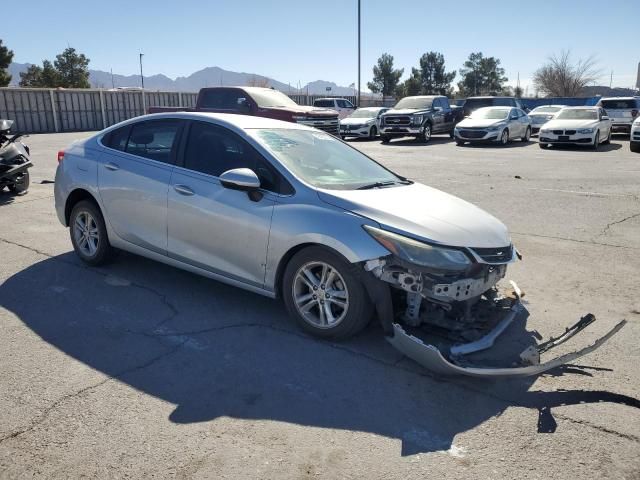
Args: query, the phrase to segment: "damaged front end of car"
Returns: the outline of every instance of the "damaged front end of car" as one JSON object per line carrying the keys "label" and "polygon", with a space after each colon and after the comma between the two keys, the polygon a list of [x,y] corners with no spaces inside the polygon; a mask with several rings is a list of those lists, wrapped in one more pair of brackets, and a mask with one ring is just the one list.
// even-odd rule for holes
{"label": "damaged front end of car", "polygon": [[622,328],[626,322],[622,320],[601,338],[585,348],[545,361],[540,355],[562,344],[594,322],[595,316],[587,314],[557,337],[539,344],[530,333],[522,330],[523,336],[507,345],[498,345],[501,335],[517,320],[527,319],[528,313],[522,302],[523,294],[513,281],[508,292],[501,293],[497,283],[505,277],[508,265],[522,257],[512,245],[496,248],[464,248],[429,244],[389,231],[367,226],[365,230],[389,251],[390,255],[363,263],[363,280],[380,318],[388,341],[403,354],[430,370],[443,375],[464,375],[476,377],[520,377],[537,375],[572,361],[598,348]]}

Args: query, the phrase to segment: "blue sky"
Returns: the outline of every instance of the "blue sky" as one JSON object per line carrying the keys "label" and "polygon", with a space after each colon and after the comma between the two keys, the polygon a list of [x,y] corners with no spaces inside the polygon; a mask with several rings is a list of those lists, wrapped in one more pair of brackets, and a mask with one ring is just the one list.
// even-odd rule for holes
{"label": "blue sky", "polygon": [[[14,61],[36,63],[52,58],[69,45],[84,53],[91,59],[90,68],[131,75],[138,72],[138,52],[144,52],[144,75],[163,73],[172,78],[187,75],[207,66],[219,66],[225,69],[262,74],[293,85],[321,79],[347,86],[357,80],[357,0],[325,0],[317,1],[267,0],[151,1],[139,0],[99,2],[64,0],[22,2],[11,18],[21,21],[3,22],[0,38],[15,52]],[[600,83],[608,85],[612,69],[614,86],[630,87],[634,84],[640,55],[638,44],[639,0],[536,0],[532,1],[466,0],[435,2],[424,0],[362,0],[362,86],[371,78],[373,65],[382,52],[394,55],[397,67],[405,68],[405,78],[422,53],[433,50],[443,53],[449,70],[458,70],[470,52],[477,51],[500,58],[512,85],[520,73],[521,85],[526,86],[534,70],[552,53],[569,48],[576,59],[594,54],[603,73]]]}

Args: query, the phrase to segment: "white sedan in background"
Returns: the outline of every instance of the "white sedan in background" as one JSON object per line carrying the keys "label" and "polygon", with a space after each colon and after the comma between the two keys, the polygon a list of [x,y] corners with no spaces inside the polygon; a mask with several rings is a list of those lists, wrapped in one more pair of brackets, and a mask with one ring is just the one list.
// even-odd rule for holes
{"label": "white sedan in background", "polygon": [[550,120],[554,118],[555,114],[559,112],[563,108],[567,106],[563,105],[543,105],[533,109],[528,114],[531,120],[532,134],[533,135],[537,134],[542,126],[543,125]]}
{"label": "white sedan in background", "polygon": [[340,121],[340,134],[343,139],[347,137],[357,137],[375,139],[378,134],[378,128],[380,115],[390,109],[386,107],[368,107],[366,108],[359,108],[350,115]]}
{"label": "white sedan in background", "polygon": [[455,141],[457,145],[462,145],[466,142],[477,143],[497,142],[501,145],[506,145],[511,139],[519,138],[524,142],[529,141],[531,133],[531,121],[528,116],[523,110],[513,107],[483,107],[474,111],[467,117],[456,125],[454,132]]}
{"label": "white sedan in background", "polygon": [[636,118],[631,127],[630,138],[630,151],[640,153],[640,116]]}
{"label": "white sedan in background", "polygon": [[601,143],[609,144],[611,137],[612,123],[603,107],[564,107],[553,119],[546,123],[540,131],[539,138],[540,148],[546,148],[551,145],[561,144],[586,145],[596,150]]}

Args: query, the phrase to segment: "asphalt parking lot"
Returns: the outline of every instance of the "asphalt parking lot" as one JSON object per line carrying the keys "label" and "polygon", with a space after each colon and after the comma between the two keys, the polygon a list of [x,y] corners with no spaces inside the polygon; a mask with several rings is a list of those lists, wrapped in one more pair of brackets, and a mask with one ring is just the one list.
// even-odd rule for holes
{"label": "asphalt parking lot", "polygon": [[86,268],[73,254],[67,231],[58,223],[52,202],[57,150],[88,133],[35,135],[26,140],[33,152],[32,189],[23,197],[0,193],[0,478],[156,477],[199,478],[452,478],[485,479],[589,478],[640,479],[640,155],[631,153],[626,138],[616,138],[597,152],[576,148],[540,150],[535,142],[505,146],[458,147],[447,137],[435,137],[428,145],[395,139],[390,145],[356,140],[349,142],[398,173],[474,202],[506,223],[523,258],[506,274],[524,289],[530,316],[526,330],[546,336],[558,333],[589,311],[599,320],[571,342],[573,346],[590,343],[624,317],[630,323],[600,349],[575,363],[535,379],[492,381],[437,378],[405,358],[383,340],[381,329],[373,323],[363,334],[345,343],[320,342],[301,333],[289,319],[280,303],[132,255],[121,254],[116,262],[104,268]]}

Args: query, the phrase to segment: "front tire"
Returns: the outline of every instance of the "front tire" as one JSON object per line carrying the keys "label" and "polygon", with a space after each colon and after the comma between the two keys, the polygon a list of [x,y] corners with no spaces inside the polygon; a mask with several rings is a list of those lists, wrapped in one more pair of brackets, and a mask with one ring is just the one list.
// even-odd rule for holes
{"label": "front tire", "polygon": [[502,133],[500,138],[499,142],[501,146],[506,146],[509,142],[509,133],[508,129],[505,128]]}
{"label": "front tire", "polygon": [[27,169],[16,179],[15,183],[7,186],[10,192],[16,195],[23,195],[27,193],[30,185],[30,175]]}
{"label": "front tire", "polygon": [[611,141],[612,134],[610,129],[608,136],[603,143],[603,144],[608,145],[612,142]]}
{"label": "front tire", "polygon": [[97,266],[106,263],[112,258],[114,251],[108,240],[107,231],[104,219],[98,207],[94,202],[84,200],[77,203],[72,210],[69,221],[69,227],[72,245],[77,255],[86,263],[93,266]]}
{"label": "front tire", "polygon": [[375,139],[377,135],[377,128],[374,126],[372,126],[369,132],[369,134],[368,139],[371,140],[375,140]]}
{"label": "front tire", "polygon": [[640,142],[630,142],[630,150],[631,152],[640,153]]}
{"label": "front tire", "polygon": [[339,255],[324,248],[315,246],[306,248],[298,253],[289,261],[283,277],[282,292],[286,308],[301,328],[314,336],[337,339],[346,338],[354,335],[363,329],[372,318],[373,306],[363,285],[358,276],[356,267],[345,260]]}
{"label": "front tire", "polygon": [[522,137],[521,141],[525,143],[529,142],[530,141],[531,133],[531,129],[528,127],[525,133],[524,137]]}
{"label": "front tire", "polygon": [[384,144],[388,144],[390,141],[390,137],[385,135],[381,135],[381,142]]}
{"label": "front tire", "polygon": [[599,147],[600,141],[600,130],[596,131],[596,132],[592,146],[591,145],[592,150],[597,151]]}
{"label": "front tire", "polygon": [[539,147],[542,149],[547,149],[549,146],[549,144],[543,143],[539,143]]}
{"label": "front tire", "polygon": [[418,140],[424,143],[428,143],[431,139],[432,133],[432,128],[430,123],[426,123],[422,130],[421,134],[419,135]]}

